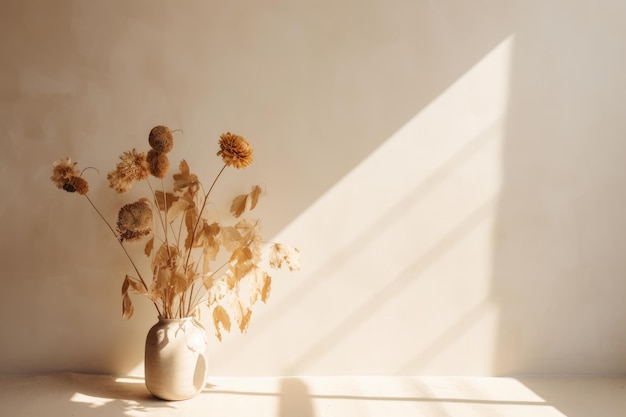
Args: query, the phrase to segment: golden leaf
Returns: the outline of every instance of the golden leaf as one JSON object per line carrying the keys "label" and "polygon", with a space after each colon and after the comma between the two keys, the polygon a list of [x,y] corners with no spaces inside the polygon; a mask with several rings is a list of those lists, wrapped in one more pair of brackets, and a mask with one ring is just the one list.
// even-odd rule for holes
{"label": "golden leaf", "polygon": [[265,276],[264,283],[263,287],[261,291],[261,298],[262,302],[266,303],[269,298],[271,287],[271,278],[270,276],[266,274]]}
{"label": "golden leaf", "polygon": [[207,304],[209,307],[219,302],[226,297],[228,290],[225,283],[221,281],[217,281],[210,278],[206,277],[202,280],[204,284],[207,289]]}
{"label": "golden leaf", "polygon": [[231,252],[234,251],[241,246],[245,242],[241,234],[236,227],[233,226],[221,227],[221,239],[222,243],[227,250]]}
{"label": "golden leaf", "polygon": [[209,229],[205,235],[204,239],[203,252],[203,274],[208,274],[209,270],[209,261],[216,259],[218,252],[219,254],[220,243],[216,236],[219,232],[219,225],[217,225],[218,229],[212,228],[209,225]]}
{"label": "golden leaf", "polygon": [[195,206],[193,210],[187,210],[185,213],[185,224],[187,231],[187,235],[185,241],[185,247],[187,250],[191,249],[193,243],[195,243],[191,241],[196,239],[193,235],[193,230],[197,220],[198,216],[197,210]]}
{"label": "golden leaf", "polygon": [[213,319],[217,337],[220,341],[222,340],[221,333],[221,327],[228,332],[230,332],[231,324],[229,315],[223,307],[217,304],[213,311]]}
{"label": "golden leaf", "polygon": [[228,300],[229,307],[232,312],[242,334],[247,328],[249,323],[252,312],[249,308],[243,306],[237,295],[231,294]]}
{"label": "golden leaf", "polygon": [[129,277],[127,274],[124,280],[122,287],[121,292],[123,296],[126,294],[127,294],[129,286],[130,286]]}
{"label": "golden leaf", "polygon": [[152,251],[154,242],[154,235],[146,244],[144,250],[145,255],[149,258]]}
{"label": "golden leaf", "polygon": [[253,260],[253,254],[249,247],[240,247],[232,253],[230,260],[230,265],[229,272],[231,272],[235,283],[244,278],[252,269],[255,266]]}
{"label": "golden leaf", "polygon": [[219,250],[219,241],[217,238],[220,232],[221,228],[220,224],[217,222],[210,224],[204,219],[202,219],[201,227],[199,229],[196,233],[197,236],[194,242],[194,247],[208,246],[213,246],[217,245],[217,250]]}
{"label": "golden leaf", "polygon": [[249,206],[248,210],[253,210],[256,206],[258,202],[259,196],[262,190],[261,190],[260,186],[256,185],[252,189],[250,193],[237,196],[233,201],[231,205],[230,210],[231,214],[236,218],[240,217],[246,209],[249,202]]}
{"label": "golden leaf", "polygon": [[188,282],[187,277],[182,273],[176,270],[171,276],[169,283],[173,289],[175,295],[184,292],[188,287]]}
{"label": "golden leaf", "polygon": [[243,315],[241,322],[239,323],[239,327],[242,334],[246,331],[249,324],[251,318],[252,310],[248,309],[247,308],[247,312]]}
{"label": "golden leaf", "polygon": [[146,294],[146,289],[140,281],[128,275],[127,274],[123,282],[122,289],[122,295],[127,294],[129,289],[131,289],[137,293],[142,294]]}
{"label": "golden leaf", "polygon": [[256,185],[252,188],[252,190],[250,194],[249,193],[250,199],[250,206],[249,210],[253,210],[256,206],[258,202],[258,200],[262,190],[260,186]]}
{"label": "golden leaf", "polygon": [[123,294],[123,298],[122,309],[123,307],[122,315],[123,319],[130,319],[132,316],[134,312],[134,307],[133,307],[131,299],[128,293]]}
{"label": "golden leaf", "polygon": [[271,288],[271,277],[262,269],[258,267],[254,267],[254,278],[250,280],[251,290],[250,305],[255,304],[260,295],[261,301],[266,303],[269,297],[270,292]]}
{"label": "golden leaf", "polygon": [[298,249],[290,246],[276,243],[270,247],[270,257],[269,262],[271,267],[278,269],[281,268],[283,263],[288,267],[290,271],[296,270],[300,270],[300,254]]}
{"label": "golden leaf", "polygon": [[243,212],[245,211],[247,199],[248,199],[248,195],[238,195],[233,201],[231,205],[230,210],[231,214],[236,218],[240,217]]}
{"label": "golden leaf", "polygon": [[242,237],[242,243],[246,243],[252,240],[257,233],[259,224],[258,220],[253,223],[245,219],[241,219],[235,226],[235,227],[239,232]]}
{"label": "golden leaf", "polygon": [[180,198],[171,193],[164,193],[163,191],[155,190],[155,198],[158,206],[161,211],[165,211],[170,209],[171,205]]}
{"label": "golden leaf", "polygon": [[198,188],[198,178],[195,174],[191,174],[187,161],[183,159],[179,165],[179,173],[173,175],[174,183],[173,187],[175,191],[180,191],[188,188],[191,190],[191,194],[195,194]]}
{"label": "golden leaf", "polygon": [[166,214],[167,219],[167,223],[171,224],[173,222],[179,217],[184,214],[189,207],[190,207],[189,202],[185,199],[180,199],[171,204],[171,205],[167,211]]}
{"label": "golden leaf", "polygon": [[154,274],[154,278],[151,287],[151,292],[155,294],[164,294],[170,285],[172,274],[172,270],[168,267],[163,267],[157,266]]}
{"label": "golden leaf", "polygon": [[179,250],[176,246],[171,245],[168,247],[164,242],[156,252],[153,257],[152,262],[152,267],[153,273],[157,273],[156,272],[157,267],[162,267],[175,268],[178,260]]}

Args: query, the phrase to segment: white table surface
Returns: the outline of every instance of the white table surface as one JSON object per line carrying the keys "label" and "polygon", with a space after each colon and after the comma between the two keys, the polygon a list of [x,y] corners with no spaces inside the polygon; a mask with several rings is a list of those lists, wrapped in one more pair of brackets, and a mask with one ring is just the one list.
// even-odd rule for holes
{"label": "white table surface", "polygon": [[0,417],[107,416],[243,416],[300,417],[401,416],[518,417],[626,417],[626,377],[535,377],[513,378],[477,377],[304,377],[282,378],[209,378],[206,388],[192,400],[168,402],[155,399],[148,393],[141,378],[64,373],[47,375],[0,376]]}

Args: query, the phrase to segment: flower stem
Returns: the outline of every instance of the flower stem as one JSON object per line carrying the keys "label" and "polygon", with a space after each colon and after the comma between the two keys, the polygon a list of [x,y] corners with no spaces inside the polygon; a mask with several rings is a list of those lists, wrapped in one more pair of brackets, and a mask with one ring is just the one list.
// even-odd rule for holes
{"label": "flower stem", "polygon": [[188,266],[191,253],[195,239],[195,237],[199,223],[202,218],[202,214],[206,205],[208,201],[208,198],[211,192],[219,178],[227,166],[225,163],[215,178],[208,191],[204,196],[204,199],[193,228],[190,241],[190,245],[184,265],[185,267],[185,273],[187,273],[187,266]]}
{"label": "flower stem", "polygon": [[[117,242],[119,243],[128,259],[132,265],[138,276],[146,291],[146,292],[150,291],[148,287],[142,276],[123,243],[119,238],[115,231],[106,219],[92,201],[87,194],[84,194],[85,198],[89,201],[90,204],[98,214],[115,237]],[[158,313],[161,314],[160,310],[157,304],[153,302],[156,308]]]}

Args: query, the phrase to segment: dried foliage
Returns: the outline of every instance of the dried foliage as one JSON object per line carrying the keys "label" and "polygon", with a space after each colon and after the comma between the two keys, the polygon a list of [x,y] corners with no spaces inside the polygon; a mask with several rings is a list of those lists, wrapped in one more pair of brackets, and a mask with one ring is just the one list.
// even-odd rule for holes
{"label": "dried foliage", "polygon": [[[220,150],[217,155],[222,157],[224,164],[206,193],[197,175],[191,172],[187,162],[182,160],[172,178],[171,189],[166,190],[161,179],[166,176],[170,166],[166,153],[172,149],[174,141],[171,130],[164,126],[157,126],[150,131],[148,142],[151,148],[146,154],[134,150],[122,153],[116,168],[107,175],[110,188],[120,193],[128,192],[135,181],[146,180],[149,191],[148,196],[123,206],[119,210],[115,230],[87,195],[88,185],[76,168],[76,163],[67,158],[54,163],[51,180],[58,188],[84,195],[115,236],[132,265],[135,275],[126,274],[122,286],[122,316],[126,319],[132,317],[134,310],[131,294],[146,296],[154,305],[160,317],[179,318],[197,315],[200,307],[204,305],[211,311],[217,338],[221,340],[223,331],[229,332],[234,323],[243,333],[249,325],[253,306],[257,301],[268,302],[272,280],[268,272],[262,268],[264,253],[268,255],[268,266],[278,269],[284,266],[291,271],[299,269],[300,255],[297,249],[280,243],[268,244],[262,240],[260,221],[241,218],[243,214],[252,210],[257,206],[262,190],[257,184],[249,193],[235,197],[229,209],[234,219],[232,224],[225,224],[217,214],[210,215],[207,210],[212,190],[226,167],[244,168],[252,163],[252,148],[247,140],[229,132],[221,135],[219,142]],[[149,273],[141,272],[124,245],[137,241],[145,241],[144,254],[151,260]],[[153,188],[150,176],[158,179],[162,189]]]}

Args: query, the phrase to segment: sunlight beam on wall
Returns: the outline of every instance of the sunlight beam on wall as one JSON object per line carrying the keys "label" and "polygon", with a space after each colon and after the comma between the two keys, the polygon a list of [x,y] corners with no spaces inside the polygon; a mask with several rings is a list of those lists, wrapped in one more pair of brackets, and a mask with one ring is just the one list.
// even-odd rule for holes
{"label": "sunlight beam on wall", "polygon": [[[500,155],[505,127],[511,52],[514,38],[510,37],[503,41],[329,190],[286,228],[276,240],[300,242],[304,268],[297,277],[283,280],[266,311],[260,313],[237,357],[238,362],[250,358],[252,369],[264,365],[252,360],[259,355],[270,358],[279,334],[289,334],[293,337],[283,348],[288,355],[281,358],[285,374],[364,373],[374,374],[393,367],[401,375],[419,371],[425,373],[488,374],[497,316],[489,305],[492,231],[496,202],[501,183]],[[446,332],[470,313],[475,321],[455,334]],[[441,342],[443,334],[447,343],[433,356],[430,346]],[[430,352],[429,364],[416,357],[416,352]],[[361,341],[370,339],[373,343],[364,350]],[[224,347],[224,361],[234,352]],[[417,304],[422,314],[411,316]],[[413,370],[403,367],[414,363]]]}

